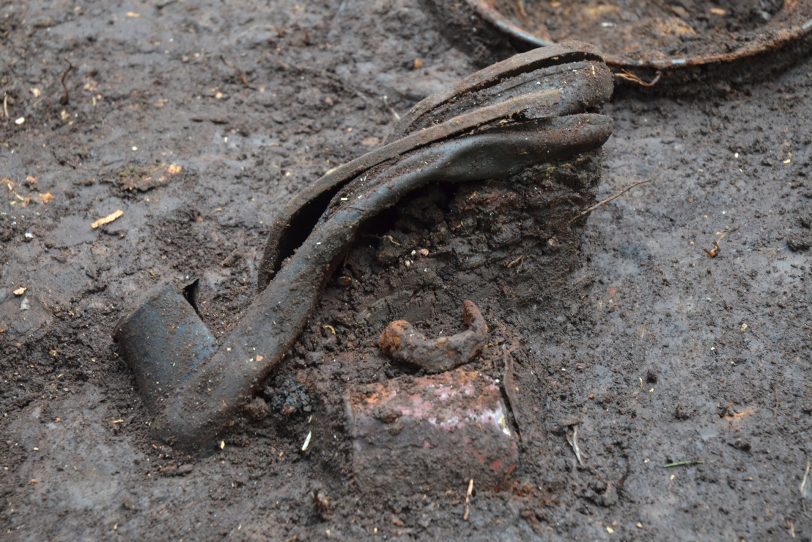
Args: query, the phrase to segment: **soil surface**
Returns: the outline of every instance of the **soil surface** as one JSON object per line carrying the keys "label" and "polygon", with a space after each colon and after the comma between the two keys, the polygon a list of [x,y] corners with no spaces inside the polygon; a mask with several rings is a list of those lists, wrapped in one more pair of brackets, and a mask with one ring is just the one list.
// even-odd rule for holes
{"label": "soil surface", "polygon": [[[299,342],[229,435],[205,458],[189,457],[149,440],[149,418],[110,336],[117,320],[146,289],[166,280],[180,287],[199,277],[201,314],[218,337],[227,332],[256,293],[257,267],[269,221],[293,194],[326,171],[384,142],[396,118],[425,96],[477,69],[467,54],[450,46],[425,7],[415,0],[307,2],[241,0],[70,2],[5,2],[0,9],[0,85],[4,100],[0,126],[0,407],[0,525],[5,539],[368,539],[811,540],[812,532],[811,436],[812,399],[809,247],[812,242],[812,61],[806,59],[769,81],[747,85],[698,83],[689,98],[619,92],[604,112],[615,118],[615,132],[600,154],[477,185],[435,187],[411,198],[365,230],[333,278]],[[502,382],[520,444],[516,481],[507,491],[474,491],[464,520],[467,480],[453,479],[437,464],[436,491],[417,495],[363,485],[353,476],[343,400],[349,388],[418,372],[385,359],[376,343],[390,320],[407,319],[428,337],[458,333],[463,299],[475,301],[492,331],[482,353],[468,366]],[[640,185],[573,221],[589,206],[643,180]],[[90,224],[119,210],[123,215],[94,229]]]}

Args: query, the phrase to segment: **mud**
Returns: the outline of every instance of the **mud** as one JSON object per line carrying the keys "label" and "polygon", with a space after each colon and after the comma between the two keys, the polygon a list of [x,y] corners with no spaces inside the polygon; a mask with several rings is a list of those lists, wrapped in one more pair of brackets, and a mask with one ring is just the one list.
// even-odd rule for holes
{"label": "mud", "polygon": [[[9,114],[0,118],[0,206],[0,369],[2,376],[0,524],[8,540],[97,538],[294,539],[326,538],[621,539],[810,539],[809,486],[800,489],[810,452],[809,254],[812,147],[812,63],[806,59],[779,76],[754,84],[698,83],[695,98],[669,98],[621,92],[604,111],[615,119],[614,134],[600,154],[535,171],[511,184],[439,186],[418,195],[366,228],[335,273],[298,342],[211,458],[193,459],[149,439],[150,417],[110,339],[114,324],[135,298],[161,279],[182,287],[200,277],[199,310],[217,338],[225,335],[254,296],[262,247],[270,223],[296,192],[325,172],[386,141],[395,120],[421,99],[475,70],[469,55],[450,46],[418,1],[292,3],[234,2],[6,3],[0,9],[0,79]],[[509,491],[474,490],[464,520],[467,483],[437,464],[436,493],[361,492],[352,473],[350,441],[343,399],[350,386],[381,383],[408,371],[383,357],[375,343],[388,322],[403,317],[428,336],[456,333],[461,300],[474,299],[491,329],[488,342],[471,368],[499,382],[519,441],[519,465]],[[651,180],[570,223],[583,210],[640,180]],[[119,209],[124,216],[95,230],[89,224]]]}

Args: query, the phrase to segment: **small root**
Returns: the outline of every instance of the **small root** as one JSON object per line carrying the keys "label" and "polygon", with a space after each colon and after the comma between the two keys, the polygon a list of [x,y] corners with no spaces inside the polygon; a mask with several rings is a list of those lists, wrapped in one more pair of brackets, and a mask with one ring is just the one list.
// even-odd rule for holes
{"label": "small root", "polygon": [[655,76],[651,81],[645,81],[638,76],[632,73],[625,70],[621,70],[620,72],[615,73],[615,77],[627,81],[631,82],[643,87],[648,88],[654,87],[659,81],[663,72],[659,71],[658,70]]}
{"label": "small root", "polygon": [[61,85],[63,89],[63,95],[60,101],[61,105],[68,105],[70,100],[70,95],[66,83],[66,79],[70,72],[74,70],[74,66],[66,59],[68,66],[61,76],[60,81]]}

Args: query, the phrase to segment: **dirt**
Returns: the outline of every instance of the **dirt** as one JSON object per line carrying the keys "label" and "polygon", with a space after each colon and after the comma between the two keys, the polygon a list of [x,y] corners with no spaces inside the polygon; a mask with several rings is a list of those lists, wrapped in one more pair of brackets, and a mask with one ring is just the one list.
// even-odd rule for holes
{"label": "dirt", "polygon": [[[395,123],[414,103],[476,69],[468,54],[449,45],[428,10],[415,0],[319,2],[164,2],[27,2],[0,6],[0,79],[7,112],[0,119],[0,243],[0,332],[2,500],[0,524],[7,539],[143,538],[246,539],[380,538],[565,539],[812,539],[810,483],[800,488],[810,459],[810,247],[812,218],[812,60],[802,60],[779,76],[755,84],[698,83],[690,98],[619,92],[605,112],[615,119],[614,134],[600,154],[479,185],[437,187],[416,195],[364,231],[330,283],[300,340],[213,455],[197,459],[159,445],[148,437],[150,420],[110,336],[116,321],[142,292],[165,280],[181,287],[200,277],[200,310],[217,337],[226,333],[255,295],[258,265],[269,223],[292,195],[326,171],[384,142]],[[375,343],[390,320],[406,319],[428,337],[457,334],[462,300],[475,301],[492,331],[480,356],[468,366],[502,382],[520,444],[515,484],[507,491],[474,491],[464,520],[467,481],[448,477],[437,464],[436,491],[411,495],[362,485],[352,475],[343,398],[349,388],[418,372],[384,358]],[[574,220],[583,210],[639,181],[650,181]],[[120,209],[123,216],[95,230],[89,224]]]}

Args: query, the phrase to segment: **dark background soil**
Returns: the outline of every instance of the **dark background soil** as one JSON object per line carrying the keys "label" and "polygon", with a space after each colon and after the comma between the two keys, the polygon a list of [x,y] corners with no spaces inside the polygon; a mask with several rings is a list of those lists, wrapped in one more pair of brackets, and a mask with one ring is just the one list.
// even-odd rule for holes
{"label": "dark background soil", "polygon": [[[812,406],[809,256],[812,186],[812,61],[802,61],[778,78],[742,86],[713,83],[682,99],[620,93],[606,111],[616,119],[615,132],[598,160],[555,167],[531,182],[489,183],[454,191],[439,187],[413,199],[364,234],[330,285],[305,334],[223,449],[204,459],[187,458],[148,440],[148,418],[109,336],[114,323],[140,293],[161,280],[180,286],[199,276],[204,318],[218,334],[226,331],[252,297],[267,222],[294,192],[327,170],[383,142],[395,118],[421,98],[475,69],[467,54],[450,47],[418,0],[315,2],[259,1],[63,2],[5,2],[0,9],[0,83],[9,115],[0,117],[0,264],[0,462],[0,524],[6,539],[304,539],[339,538],[812,540],[810,487],[799,490],[810,458]],[[438,463],[438,493],[404,496],[355,484],[347,466],[348,443],[339,411],[347,384],[382,380],[405,372],[382,358],[373,344],[388,320],[405,317],[429,334],[456,332],[463,298],[475,299],[494,331],[476,367],[500,378],[509,359],[515,386],[510,394],[515,426],[522,436],[520,469],[512,491],[474,494],[469,522],[462,519],[466,480],[449,480]],[[643,179],[651,181],[594,211],[575,229],[560,225],[590,203]],[[120,208],[124,216],[95,231],[89,223]],[[566,438],[575,426],[584,465],[579,465]],[[662,465],[687,459],[703,464],[667,469]],[[307,454],[299,450],[310,430],[314,436]],[[716,240],[720,248],[715,259],[705,254]]]}

